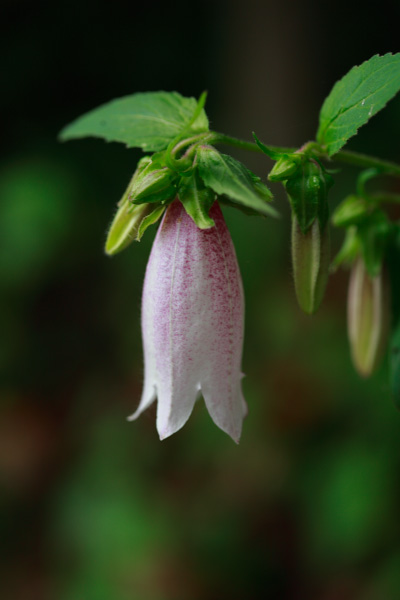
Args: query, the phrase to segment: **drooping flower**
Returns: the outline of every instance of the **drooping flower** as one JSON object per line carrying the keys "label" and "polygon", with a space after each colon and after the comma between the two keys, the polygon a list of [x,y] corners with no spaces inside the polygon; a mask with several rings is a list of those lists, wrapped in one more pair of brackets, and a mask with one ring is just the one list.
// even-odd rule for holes
{"label": "drooping flower", "polygon": [[157,429],[161,440],[181,429],[188,419],[198,396],[202,394],[209,413],[216,425],[238,442],[240,437],[243,419],[247,411],[241,388],[241,363],[244,323],[244,298],[241,278],[233,244],[217,201],[209,212],[216,225],[208,229],[199,229],[179,201],[175,200],[167,209],[155,239],[147,267],[142,298],[142,331],[144,348],[145,374],[143,394],[137,410],[129,419],[134,420],[157,399]]}
{"label": "drooping flower", "polygon": [[376,276],[372,278],[368,273],[363,259],[360,255],[353,264],[350,276],[348,295],[347,315],[348,323],[348,332],[353,363],[359,374],[364,377],[369,377],[379,365],[385,353],[390,326],[390,294],[388,273],[384,265]]}

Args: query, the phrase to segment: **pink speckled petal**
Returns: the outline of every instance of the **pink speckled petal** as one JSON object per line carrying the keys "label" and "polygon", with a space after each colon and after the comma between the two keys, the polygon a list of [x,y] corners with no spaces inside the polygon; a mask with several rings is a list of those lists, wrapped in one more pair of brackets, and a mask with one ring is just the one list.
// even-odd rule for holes
{"label": "pink speckled petal", "polygon": [[170,436],[182,427],[188,419],[201,389],[209,412],[215,423],[237,442],[240,436],[245,407],[241,389],[241,373],[240,368],[243,338],[243,319],[244,305],[241,279],[232,242],[217,202],[209,212],[217,226],[207,230],[199,230],[180,203],[176,200],[167,210],[154,242],[146,272],[143,294],[142,313],[142,326],[145,361],[145,384],[141,403],[131,418],[135,418],[154,400],[155,392],[158,398],[157,429],[161,439]]}

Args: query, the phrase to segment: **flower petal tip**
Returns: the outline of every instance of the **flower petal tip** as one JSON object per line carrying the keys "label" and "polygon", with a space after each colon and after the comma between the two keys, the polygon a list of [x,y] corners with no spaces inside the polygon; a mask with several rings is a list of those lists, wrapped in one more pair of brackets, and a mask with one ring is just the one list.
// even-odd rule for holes
{"label": "flower petal tip", "polygon": [[131,422],[135,420],[139,417],[142,412],[138,406],[138,409],[133,413],[126,418],[127,420],[127,421]]}
{"label": "flower petal tip", "polygon": [[186,415],[179,419],[171,419],[171,415],[167,419],[163,418],[162,412],[158,408],[157,417],[157,426],[156,424],[158,434],[161,441],[171,436],[180,430],[185,425],[189,418],[191,413],[192,406]]}
{"label": "flower petal tip", "polygon": [[184,426],[182,424],[179,428],[173,427],[169,427],[162,429],[157,429],[160,441],[162,441],[170,437],[180,429]]}
{"label": "flower petal tip", "polygon": [[240,440],[242,431],[241,432],[241,428],[240,431],[225,431],[234,442],[237,445],[239,445]]}

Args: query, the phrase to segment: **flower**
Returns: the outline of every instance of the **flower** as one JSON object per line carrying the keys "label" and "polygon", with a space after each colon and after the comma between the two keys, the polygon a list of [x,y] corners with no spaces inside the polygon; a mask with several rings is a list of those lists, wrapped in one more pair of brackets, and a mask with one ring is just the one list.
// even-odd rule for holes
{"label": "flower", "polygon": [[353,363],[359,374],[363,377],[368,377],[375,372],[385,354],[390,326],[390,284],[387,270],[384,265],[376,276],[370,277],[363,259],[360,255],[353,264],[350,276],[348,292],[347,317],[348,321],[348,332]]}
{"label": "flower", "polygon": [[145,365],[145,378],[142,398],[136,411],[128,420],[134,420],[157,399],[157,429],[161,440],[168,437],[184,426],[192,411],[196,400],[201,393],[214,423],[238,442],[241,434],[242,422],[247,410],[241,389],[241,362],[244,326],[244,302],[242,282],[233,244],[218,203],[214,203],[209,213],[216,223],[214,227],[202,230],[197,227],[180,202],[176,199],[167,209],[154,242],[146,271],[142,300],[142,329]]}

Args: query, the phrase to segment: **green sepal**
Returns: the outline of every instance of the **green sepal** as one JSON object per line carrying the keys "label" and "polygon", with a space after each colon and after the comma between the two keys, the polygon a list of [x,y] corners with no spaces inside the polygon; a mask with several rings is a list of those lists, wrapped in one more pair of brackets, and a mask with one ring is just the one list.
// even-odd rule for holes
{"label": "green sepal", "polygon": [[322,232],[329,218],[329,209],[327,200],[328,192],[333,183],[333,179],[315,160],[309,159],[305,159],[292,177],[287,180],[284,185],[293,211],[296,217],[301,230],[305,234],[309,231],[315,219],[318,218]]}
{"label": "green sepal", "polygon": [[106,254],[113,255],[125,249],[136,237],[138,229],[142,220],[152,209],[148,204],[142,204],[139,206],[133,206],[130,201],[130,197],[135,184],[143,172],[152,162],[152,157],[146,156],[140,159],[133,175],[121,199],[117,204],[118,208],[108,231],[105,247]]}
{"label": "green sepal", "polygon": [[209,229],[215,225],[214,220],[210,217],[208,213],[216,198],[216,193],[211,189],[205,186],[195,169],[191,172],[190,176],[181,178],[178,190],[178,197],[185,209],[187,213],[194,221],[198,228],[203,229]]}
{"label": "green sepal", "polygon": [[379,209],[375,209],[373,213],[367,215],[356,225],[352,225],[347,228],[346,235],[343,245],[333,263],[334,269],[344,262],[350,266],[361,253],[368,275],[372,278],[377,277],[381,271],[387,252],[388,243],[396,243],[397,226],[391,223],[385,213]]}
{"label": "green sepal", "polygon": [[175,92],[159,92],[138,93],[113,100],[83,115],[62,130],[59,137],[62,141],[86,137],[98,137],[106,140],[125,143],[127,147],[139,147],[148,152],[166,149],[170,142],[184,132],[191,135],[208,131],[208,120],[204,111],[195,98],[186,98]]}
{"label": "green sepal", "polygon": [[365,264],[366,270],[371,278],[378,276],[381,270],[385,255],[388,242],[393,232],[393,229],[384,211],[376,210],[370,218],[359,225],[357,229],[357,234],[360,240],[361,250]]}
{"label": "green sepal", "polygon": [[293,155],[285,155],[278,159],[278,160],[270,172],[268,176],[268,180],[277,182],[284,181],[293,176],[298,170],[301,165],[302,159],[301,155],[291,154]]}
{"label": "green sepal", "polygon": [[122,206],[129,197],[130,196],[135,182],[139,176],[147,166],[147,165],[151,163],[151,156],[143,156],[138,162],[134,173],[121,199],[117,204],[117,206]]}
{"label": "green sepal", "polygon": [[245,206],[232,201],[227,197],[225,196],[219,196],[218,198],[218,202],[223,205],[238,210],[247,216],[254,216],[259,217],[260,213],[257,211]]}
{"label": "green sepal", "polygon": [[160,205],[155,207],[147,205],[144,206],[149,206],[150,212],[141,221],[137,231],[136,238],[137,241],[140,241],[148,227],[156,223],[160,218],[163,214],[166,208],[166,204]]}
{"label": "green sepal", "polygon": [[141,182],[139,189],[134,189],[129,197],[130,202],[135,205],[144,203],[165,202],[176,195],[177,185],[178,178],[175,173],[166,167],[150,173],[143,182]]}
{"label": "green sepal", "polygon": [[197,148],[196,162],[199,173],[206,186],[212,189],[217,195],[225,195],[233,202],[245,207],[253,210],[264,216],[278,216],[278,212],[267,203],[272,200],[272,195],[268,188],[260,181],[262,180],[252,173],[241,163],[227,155],[219,153],[216,149],[211,146],[202,145]]}
{"label": "green sepal", "polygon": [[134,179],[130,190],[129,199],[132,204],[163,202],[176,195],[176,186],[178,179],[177,174],[164,165],[164,153],[157,153],[151,157],[151,161],[146,165]]}
{"label": "green sepal", "polygon": [[332,216],[332,225],[339,227],[347,227],[360,224],[368,218],[371,213],[375,208],[371,202],[369,202],[364,198],[354,195],[349,195],[337,206]]}
{"label": "green sepal", "polygon": [[295,173],[297,169],[301,164],[303,155],[300,153],[290,153],[282,151],[279,151],[275,148],[269,147],[259,140],[255,133],[253,131],[253,137],[257,145],[263,153],[273,160],[277,161],[268,176],[269,181],[283,181]]}
{"label": "green sepal", "polygon": [[132,201],[132,206],[135,206],[143,204],[153,204],[160,203],[166,205],[174,199],[175,199],[177,192],[176,186],[171,186],[161,191],[147,196],[143,199],[137,200]]}
{"label": "green sepal", "polygon": [[111,256],[118,253],[123,250],[135,240],[140,229],[141,224],[152,209],[151,205],[143,204],[138,206],[132,207],[127,198],[119,207],[114,217],[107,236],[105,247],[105,253]]}
{"label": "green sepal", "polygon": [[269,147],[259,140],[255,133],[253,131],[253,137],[257,145],[263,153],[273,160],[274,160],[278,161],[281,157],[285,156],[285,154],[276,150],[276,149]]}
{"label": "green sepal", "polygon": [[354,226],[347,228],[345,238],[341,248],[335,257],[332,263],[331,268],[332,271],[336,270],[339,266],[344,265],[350,267],[354,261],[361,251],[361,243],[359,238],[357,234],[357,228]]}

